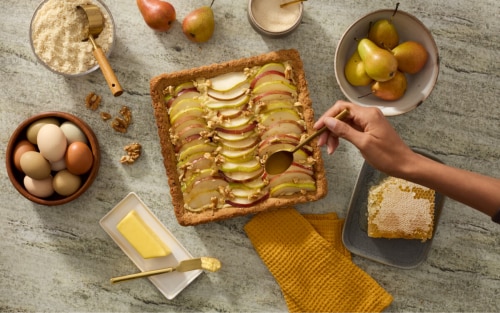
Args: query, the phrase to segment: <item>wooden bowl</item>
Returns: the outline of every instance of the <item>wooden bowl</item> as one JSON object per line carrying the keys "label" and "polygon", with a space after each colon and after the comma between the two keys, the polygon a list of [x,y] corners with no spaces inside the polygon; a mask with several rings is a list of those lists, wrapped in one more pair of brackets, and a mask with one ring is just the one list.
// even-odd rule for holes
{"label": "wooden bowl", "polygon": [[[6,153],[6,166],[8,175],[10,180],[18,192],[30,201],[40,204],[50,206],[65,204],[77,198],[85,192],[90,187],[97,175],[100,164],[100,152],[98,140],[89,125],[77,117],[71,114],[63,112],[43,112],[30,117],[22,122],[16,129],[11,136],[8,143]],[[58,119],[62,123],[69,120],[81,129],[87,138],[93,157],[93,163],[89,172],[81,176],[82,180],[82,184],[76,192],[68,196],[62,196],[55,193],[51,196],[46,198],[40,198],[29,193],[24,187],[23,180],[25,175],[14,166],[14,150],[18,142],[26,138],[26,132],[29,126],[34,122],[41,119],[50,117]]]}

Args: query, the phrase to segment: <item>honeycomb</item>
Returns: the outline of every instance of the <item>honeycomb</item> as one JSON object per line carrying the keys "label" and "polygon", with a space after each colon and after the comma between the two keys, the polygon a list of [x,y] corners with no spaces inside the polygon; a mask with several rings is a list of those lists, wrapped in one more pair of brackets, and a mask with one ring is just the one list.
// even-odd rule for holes
{"label": "honeycomb", "polygon": [[434,213],[435,191],[426,187],[398,178],[392,177],[388,177],[379,184],[370,188],[368,198],[368,236],[375,238],[392,238],[419,239],[423,242],[432,238],[434,223]]}

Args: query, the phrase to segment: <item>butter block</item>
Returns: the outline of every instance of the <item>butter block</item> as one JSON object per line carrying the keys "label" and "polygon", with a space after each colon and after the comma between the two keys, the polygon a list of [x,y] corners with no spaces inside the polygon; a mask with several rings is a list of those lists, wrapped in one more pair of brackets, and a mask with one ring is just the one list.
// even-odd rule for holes
{"label": "butter block", "polygon": [[144,221],[135,210],[131,210],[118,224],[117,229],[136,250],[144,259],[168,256],[171,252],[170,248],[163,242],[159,238],[149,226]]}

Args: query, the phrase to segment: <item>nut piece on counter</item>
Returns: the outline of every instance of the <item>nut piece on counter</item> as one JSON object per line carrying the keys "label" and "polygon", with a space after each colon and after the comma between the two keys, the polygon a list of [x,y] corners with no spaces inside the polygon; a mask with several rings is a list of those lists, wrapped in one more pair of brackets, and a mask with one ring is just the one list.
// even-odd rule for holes
{"label": "nut piece on counter", "polygon": [[101,102],[101,96],[98,95],[93,92],[91,92],[86,96],[85,103],[86,107],[94,111],[98,108]]}
{"label": "nut piece on counter", "polygon": [[100,112],[100,116],[102,120],[106,121],[112,118],[111,114],[107,112]]}
{"label": "nut piece on counter", "polygon": [[119,132],[124,133],[128,132],[127,131],[128,126],[131,124],[132,120],[132,113],[130,109],[126,106],[123,106],[119,112],[122,116],[123,118],[119,117],[115,117],[111,124],[112,128]]}
{"label": "nut piece on counter", "polygon": [[120,162],[120,163],[131,164],[133,163],[140,157],[141,153],[141,145],[138,143],[133,143],[124,147],[124,149],[127,153],[127,155],[121,157]]}

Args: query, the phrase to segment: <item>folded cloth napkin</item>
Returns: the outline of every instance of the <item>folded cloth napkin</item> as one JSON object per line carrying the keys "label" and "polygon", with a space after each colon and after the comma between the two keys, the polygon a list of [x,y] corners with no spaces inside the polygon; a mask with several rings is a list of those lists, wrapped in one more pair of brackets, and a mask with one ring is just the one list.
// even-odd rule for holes
{"label": "folded cloth napkin", "polygon": [[372,278],[351,261],[350,255],[341,242],[341,231],[343,223],[334,213],[318,215],[312,214],[302,215],[293,208],[285,208],[276,210],[259,213],[250,220],[244,227],[247,234],[257,252],[280,286],[290,312],[382,312],[392,301],[392,297]]}

